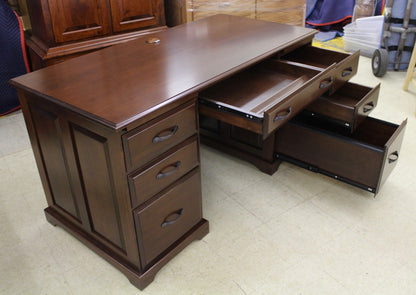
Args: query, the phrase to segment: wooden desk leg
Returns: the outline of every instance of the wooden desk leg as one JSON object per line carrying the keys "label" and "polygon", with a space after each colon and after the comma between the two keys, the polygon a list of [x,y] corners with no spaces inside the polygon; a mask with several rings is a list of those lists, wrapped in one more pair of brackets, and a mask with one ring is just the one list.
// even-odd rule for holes
{"label": "wooden desk leg", "polygon": [[409,86],[409,83],[413,80],[414,76],[414,72],[416,61],[416,41],[412,52],[412,53],[408,68],[405,81],[403,88],[403,90],[407,91]]}

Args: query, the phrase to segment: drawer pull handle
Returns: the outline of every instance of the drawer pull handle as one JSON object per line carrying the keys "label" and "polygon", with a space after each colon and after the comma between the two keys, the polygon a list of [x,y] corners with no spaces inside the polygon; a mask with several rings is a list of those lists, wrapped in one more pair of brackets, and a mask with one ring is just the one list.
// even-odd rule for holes
{"label": "drawer pull handle", "polygon": [[374,103],[372,102],[367,103],[366,105],[364,105],[363,109],[364,113],[366,113],[370,111],[374,108]]}
{"label": "drawer pull handle", "polygon": [[274,119],[273,122],[275,122],[287,119],[291,114],[292,110],[292,109],[291,105],[287,110],[279,112]]}
{"label": "drawer pull handle", "polygon": [[169,167],[173,167],[174,168],[167,172],[159,172],[156,177],[157,179],[161,179],[170,175],[176,172],[179,168],[182,162],[178,161],[172,165],[170,165],[161,170],[162,171]]}
{"label": "drawer pull handle", "polygon": [[322,81],[321,82],[319,86],[320,90],[321,89],[325,88],[331,85],[333,81],[333,79],[334,78],[330,77],[329,78]]}
{"label": "drawer pull handle", "polygon": [[220,8],[224,8],[232,6],[231,5],[231,3],[227,2],[226,3],[222,3],[218,4],[219,9]]}
{"label": "drawer pull handle", "polygon": [[345,77],[351,75],[353,71],[353,67],[348,67],[350,68],[347,68],[342,71],[342,77]]}
{"label": "drawer pull handle", "polygon": [[388,160],[389,164],[394,162],[398,160],[399,156],[398,152],[396,151],[392,153],[391,153],[388,158]]}
{"label": "drawer pull handle", "polygon": [[160,43],[161,40],[159,38],[155,37],[152,37],[146,40],[147,45],[148,44],[156,44]]}
{"label": "drawer pull handle", "polygon": [[152,142],[154,143],[158,143],[166,140],[173,136],[178,130],[180,128],[176,125],[170,130],[169,134],[165,135],[159,135],[161,134],[167,131],[163,131],[158,135],[153,138]]}
{"label": "drawer pull handle", "polygon": [[184,209],[182,208],[178,210],[173,212],[166,217],[161,225],[162,228],[164,228],[172,224],[173,224],[178,221],[178,219],[182,216]]}

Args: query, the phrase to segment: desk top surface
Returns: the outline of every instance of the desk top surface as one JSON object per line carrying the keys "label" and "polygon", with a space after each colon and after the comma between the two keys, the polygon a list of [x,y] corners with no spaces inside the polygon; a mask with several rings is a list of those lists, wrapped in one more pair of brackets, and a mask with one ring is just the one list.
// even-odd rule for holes
{"label": "desk top surface", "polygon": [[[30,73],[12,80],[11,85],[36,93],[49,100],[69,108],[114,129],[119,129],[154,110],[160,106],[199,90],[236,72],[282,49],[305,39],[311,39],[316,32],[310,29],[225,15],[218,15],[202,20],[172,28],[162,32],[150,35],[119,45],[114,46]],[[149,44],[145,41],[153,37],[160,39],[158,44]]]}

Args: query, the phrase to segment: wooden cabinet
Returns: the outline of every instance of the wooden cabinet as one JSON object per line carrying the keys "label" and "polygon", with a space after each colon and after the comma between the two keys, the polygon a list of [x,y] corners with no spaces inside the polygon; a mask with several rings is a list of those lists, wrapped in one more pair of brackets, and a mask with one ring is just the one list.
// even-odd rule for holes
{"label": "wooden cabinet", "polygon": [[62,0],[36,0],[27,2],[28,13],[30,17],[32,30],[31,35],[27,42],[33,70],[97,49],[127,41],[147,33],[164,28],[165,23],[163,0],[110,0],[82,0],[78,1]]}
{"label": "wooden cabinet", "polygon": [[215,1],[199,0],[179,0],[177,1],[166,1],[167,23],[169,26],[173,26],[184,23],[197,20],[217,14],[224,14],[247,17],[255,19],[295,25],[304,27],[305,19],[306,0],[219,0]]}
{"label": "wooden cabinet", "polygon": [[[95,0],[91,1],[87,0],[79,1],[75,2],[66,0],[54,0],[52,1],[42,1],[48,4],[48,11],[43,10],[42,13],[43,17],[48,12],[50,18],[51,28],[43,32],[38,31],[41,29],[47,29],[36,26],[35,22],[32,26],[32,31],[34,35],[41,36],[42,33],[51,35],[46,41],[50,44],[56,44],[69,41],[80,40],[92,37],[105,35],[111,33],[111,20],[106,7],[106,0]],[[33,2],[29,0],[28,7],[31,13]],[[32,19],[37,17],[34,13]]]}
{"label": "wooden cabinet", "polygon": [[139,0],[141,1],[133,0],[110,0],[112,23],[112,28],[113,32],[121,32],[129,30],[135,30],[155,26],[160,26],[164,24],[164,9],[163,0]]}
{"label": "wooden cabinet", "polygon": [[[48,221],[55,225],[60,225],[123,271],[133,284],[142,289],[152,281],[157,271],[181,249],[195,239],[199,239],[208,233],[208,222],[202,218],[202,207],[196,103],[195,98],[152,119],[157,122],[149,127],[146,123],[129,132],[125,130],[116,131],[99,124],[76,113],[46,102],[31,94],[21,94],[20,98],[25,110],[25,116],[48,202],[45,212]],[[149,144],[144,151],[131,144],[127,154],[123,149],[123,142],[137,133],[137,129],[147,129]],[[169,125],[185,127],[189,132],[169,132],[161,136],[166,130],[164,125],[158,123],[167,121]],[[133,153],[136,166],[125,165]],[[184,112],[187,117],[187,126],[182,125]],[[146,143],[146,139],[138,136],[142,143]]]}

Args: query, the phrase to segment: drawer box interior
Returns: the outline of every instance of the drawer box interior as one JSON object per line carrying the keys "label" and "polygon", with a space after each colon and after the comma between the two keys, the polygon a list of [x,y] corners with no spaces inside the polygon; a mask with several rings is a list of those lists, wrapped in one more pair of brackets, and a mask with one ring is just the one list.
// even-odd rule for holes
{"label": "drawer box interior", "polygon": [[300,111],[308,104],[326,91],[332,82],[331,72],[332,67],[322,70],[312,69],[284,63],[274,60],[269,60],[237,74],[201,92],[199,96],[200,108],[200,113],[260,134],[265,138],[273,131]]}
{"label": "drawer box interior", "polygon": [[305,112],[306,115],[321,117],[330,120],[335,123],[342,125],[349,129],[352,133],[359,125],[371,112],[377,105],[380,87],[380,84],[373,88],[368,87],[357,84],[347,82],[339,89],[331,95],[325,94],[323,95],[306,107]]}
{"label": "drawer box interior", "polygon": [[336,64],[336,70],[334,76],[335,81],[332,86],[331,92],[335,91],[342,86],[345,81],[347,81],[356,74],[358,68],[359,52],[356,52],[352,54],[334,51],[306,45],[295,50],[281,57],[281,60],[295,65],[318,69],[324,69],[331,65]]}
{"label": "drawer box interior", "polygon": [[337,125],[333,125],[308,117],[299,116],[278,130],[276,137],[275,151],[280,158],[294,163],[313,171],[320,172],[377,194],[380,187],[395,166],[399,157],[400,149],[407,120],[400,125],[394,124],[368,117],[362,123],[353,134],[346,133],[344,128]]}

